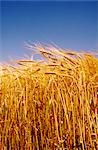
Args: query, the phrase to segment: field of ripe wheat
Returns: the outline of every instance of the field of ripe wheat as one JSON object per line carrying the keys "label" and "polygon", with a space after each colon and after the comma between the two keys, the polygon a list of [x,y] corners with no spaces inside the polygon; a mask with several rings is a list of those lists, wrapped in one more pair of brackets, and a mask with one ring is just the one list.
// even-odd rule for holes
{"label": "field of ripe wheat", "polygon": [[0,129],[1,139],[0,144],[1,150],[97,150],[98,146],[98,58],[95,56],[88,53],[80,53],[62,49],[55,47],[51,46],[37,45],[33,45],[33,47],[37,53],[43,55],[43,61],[25,60],[20,60],[13,63],[1,64],[0,67]]}

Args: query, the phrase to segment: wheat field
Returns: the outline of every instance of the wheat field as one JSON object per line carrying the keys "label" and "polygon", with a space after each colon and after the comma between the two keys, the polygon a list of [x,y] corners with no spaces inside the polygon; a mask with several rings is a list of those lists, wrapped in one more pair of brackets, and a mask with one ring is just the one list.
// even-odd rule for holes
{"label": "wheat field", "polygon": [[43,60],[39,61],[29,59],[27,60],[18,60],[13,63],[1,64],[0,67],[0,144],[1,150],[98,150],[98,58],[94,55],[89,53],[83,52],[76,52],[62,49],[54,46],[39,45],[35,45],[28,47],[31,49],[35,49],[37,53],[43,56]]}

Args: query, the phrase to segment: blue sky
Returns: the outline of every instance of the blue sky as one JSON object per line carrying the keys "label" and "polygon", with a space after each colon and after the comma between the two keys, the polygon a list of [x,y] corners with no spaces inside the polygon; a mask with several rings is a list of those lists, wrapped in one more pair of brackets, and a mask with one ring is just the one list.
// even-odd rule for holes
{"label": "blue sky", "polygon": [[98,50],[98,27],[97,29],[98,21],[98,15],[97,17],[98,9],[98,2],[94,1],[89,2],[83,1],[80,2],[76,1],[69,1],[71,2],[65,1],[59,2],[47,1],[48,2],[42,1],[2,1],[0,10],[1,12],[1,25],[0,23],[1,29],[1,34],[0,61],[4,61],[9,59],[11,58],[15,59],[19,58],[19,59],[23,57],[25,53],[28,53],[28,51],[25,47],[25,42],[30,42],[34,43],[39,42],[46,43],[51,44],[49,43],[54,43],[61,47],[69,49],[78,50],[82,50],[91,51]]}

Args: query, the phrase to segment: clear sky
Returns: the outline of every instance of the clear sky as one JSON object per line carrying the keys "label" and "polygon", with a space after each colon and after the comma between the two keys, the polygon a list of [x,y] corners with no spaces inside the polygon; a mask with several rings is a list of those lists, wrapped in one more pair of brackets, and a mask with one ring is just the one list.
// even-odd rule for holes
{"label": "clear sky", "polygon": [[27,51],[27,50],[24,43],[27,42],[35,43],[36,42],[49,43],[54,43],[61,47],[65,48],[69,48],[75,50],[84,50],[88,51],[89,50],[91,51],[98,50],[98,27],[97,29],[98,23],[98,1],[86,1],[80,1],[68,1],[56,2],[50,1],[44,2],[46,1],[2,1],[0,10],[1,12],[1,24],[0,22],[1,30],[1,40],[2,44],[0,48],[0,61],[4,60],[8,60],[10,58],[21,58]]}

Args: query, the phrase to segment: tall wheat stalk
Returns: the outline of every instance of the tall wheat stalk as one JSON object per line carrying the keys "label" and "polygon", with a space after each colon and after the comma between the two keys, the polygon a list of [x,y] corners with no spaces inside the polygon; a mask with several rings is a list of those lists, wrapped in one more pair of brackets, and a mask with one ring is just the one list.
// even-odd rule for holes
{"label": "tall wheat stalk", "polygon": [[[73,150],[79,149],[80,150],[97,150],[98,148],[98,88],[98,58],[90,54],[86,53],[77,53],[64,50],[51,46],[37,45],[33,45],[33,49],[37,50],[36,52],[44,56],[44,61],[40,62],[35,61],[31,60],[21,60],[16,62],[16,66],[11,64],[3,65],[5,64],[0,65],[0,125],[1,145],[0,143],[1,150],[5,149],[14,150]],[[28,48],[32,49],[32,45]]]}

